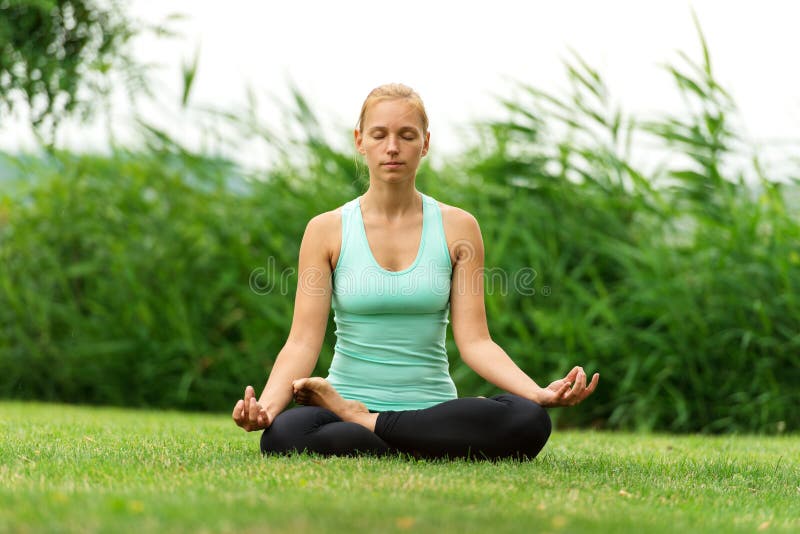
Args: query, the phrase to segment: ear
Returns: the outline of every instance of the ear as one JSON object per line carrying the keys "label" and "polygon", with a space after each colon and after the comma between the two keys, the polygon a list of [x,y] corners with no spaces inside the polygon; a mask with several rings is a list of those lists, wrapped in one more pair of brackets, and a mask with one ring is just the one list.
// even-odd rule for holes
{"label": "ear", "polygon": [[354,141],[357,151],[362,154],[365,154],[365,150],[363,147],[363,137],[361,134],[360,130],[356,128],[353,132],[354,136]]}
{"label": "ear", "polygon": [[429,149],[430,139],[430,131],[426,132],[426,133],[424,142],[421,154],[424,157],[427,153]]}

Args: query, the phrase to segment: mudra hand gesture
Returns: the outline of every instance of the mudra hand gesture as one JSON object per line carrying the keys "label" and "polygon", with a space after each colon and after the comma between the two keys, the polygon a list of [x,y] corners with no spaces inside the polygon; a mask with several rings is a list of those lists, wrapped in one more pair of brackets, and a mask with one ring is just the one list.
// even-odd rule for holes
{"label": "mudra hand gesture", "polygon": [[262,404],[257,401],[253,387],[248,385],[245,390],[244,399],[240,399],[236,404],[233,411],[232,416],[237,425],[248,431],[261,430],[270,426],[273,418]]}
{"label": "mudra hand gesture", "polygon": [[550,383],[546,388],[542,388],[539,392],[538,404],[548,407],[565,406],[572,406],[581,402],[586,398],[593,393],[597,386],[599,379],[599,373],[595,373],[592,378],[590,384],[586,384],[586,374],[582,367],[576,366],[563,378]]}

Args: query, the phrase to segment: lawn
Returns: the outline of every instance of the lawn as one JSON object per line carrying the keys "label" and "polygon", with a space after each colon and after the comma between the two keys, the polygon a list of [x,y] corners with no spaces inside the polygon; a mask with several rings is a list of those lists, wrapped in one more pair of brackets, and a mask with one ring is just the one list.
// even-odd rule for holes
{"label": "lawn", "polygon": [[392,458],[321,458],[310,455],[262,458],[258,451],[258,433],[248,434],[236,427],[228,416],[5,402],[0,407],[0,532],[139,532],[143,531],[226,532],[517,532],[784,532],[800,530],[800,436],[681,436],[600,432],[556,431],[540,457],[531,462],[447,462]]}

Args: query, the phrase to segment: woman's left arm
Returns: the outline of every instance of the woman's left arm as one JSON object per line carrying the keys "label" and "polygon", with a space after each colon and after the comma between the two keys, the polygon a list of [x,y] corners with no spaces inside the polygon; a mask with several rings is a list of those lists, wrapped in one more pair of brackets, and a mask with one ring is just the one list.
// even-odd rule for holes
{"label": "woman's left arm", "polygon": [[484,302],[484,249],[479,225],[475,217],[463,210],[454,208],[451,227],[456,234],[453,243],[455,261],[452,275],[450,301],[451,322],[455,341],[463,361],[479,375],[501,389],[534,401],[544,406],[564,406],[577,404],[593,392],[599,380],[599,374],[595,374],[587,386],[585,373],[581,367],[575,367],[564,377],[543,388],[521,370],[500,346],[493,341],[489,333]]}

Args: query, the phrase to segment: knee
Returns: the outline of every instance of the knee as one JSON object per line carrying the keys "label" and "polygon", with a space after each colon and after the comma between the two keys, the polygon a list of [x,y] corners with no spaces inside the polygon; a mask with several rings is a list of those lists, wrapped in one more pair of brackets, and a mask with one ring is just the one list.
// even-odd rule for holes
{"label": "knee", "polygon": [[262,434],[260,440],[260,448],[262,455],[269,453],[283,453],[287,452],[287,448],[284,443],[280,432],[275,429],[275,424],[265,429]]}
{"label": "knee", "polygon": [[268,428],[263,431],[260,441],[261,454],[272,453],[287,453],[305,445],[304,440],[321,426],[338,418],[331,412],[315,407],[302,406],[290,409],[279,414]]}
{"label": "knee", "polygon": [[270,428],[266,428],[262,433],[260,440],[260,446],[261,454],[263,455],[270,452],[269,447],[270,443],[267,437],[268,432]]}
{"label": "knee", "polygon": [[299,410],[295,409],[280,413],[273,421],[271,425],[264,430],[261,436],[260,443],[261,455],[269,453],[286,453],[291,445],[293,429],[299,421],[297,415],[302,415]]}
{"label": "knee", "polygon": [[552,422],[547,410],[540,405],[532,401],[532,405],[528,413],[531,424],[531,428],[536,428],[543,441],[542,446],[548,440],[552,430]]}
{"label": "knee", "polygon": [[535,402],[520,398],[520,401],[516,407],[513,419],[512,432],[520,442],[522,452],[532,457],[538,454],[541,449],[543,448],[550,436],[552,428],[552,423],[548,412],[541,406]]}

